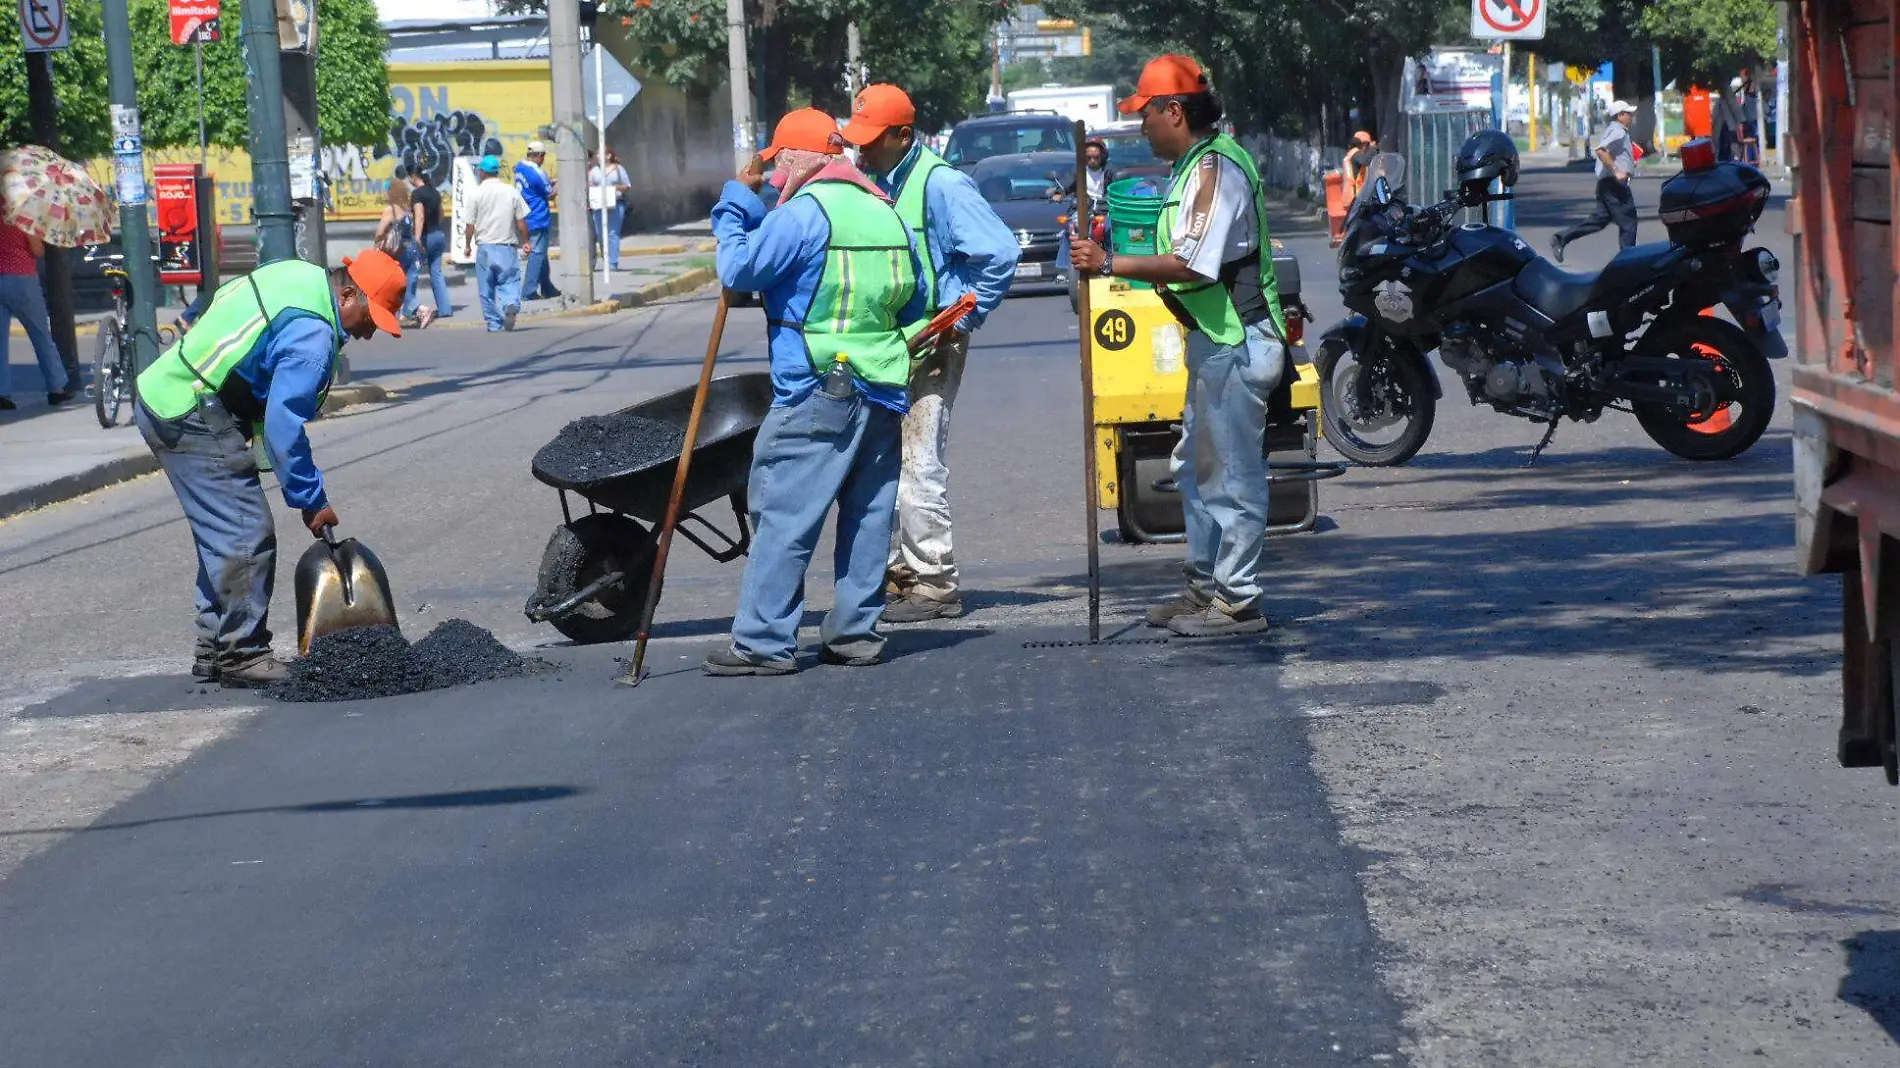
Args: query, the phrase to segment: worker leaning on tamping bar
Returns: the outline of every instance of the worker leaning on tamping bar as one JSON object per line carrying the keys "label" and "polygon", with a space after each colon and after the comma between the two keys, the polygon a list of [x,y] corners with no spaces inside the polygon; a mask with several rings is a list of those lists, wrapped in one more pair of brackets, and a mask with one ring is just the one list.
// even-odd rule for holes
{"label": "worker leaning on tamping bar", "polygon": [[[760,292],[766,310],[774,400],[757,434],[748,489],[753,536],[729,645],[709,655],[703,668],[712,675],[779,675],[793,673],[806,570],[833,502],[837,504],[834,606],[821,627],[821,660],[858,667],[879,661],[884,640],[878,632],[901,461],[901,435],[912,365],[903,328],[925,316],[927,294],[910,233],[887,196],[845,157],[836,120],[808,107],[781,118],[771,143],[724,191],[712,214],[719,277],[726,289]],[[766,162],[773,162],[779,205],[768,213],[758,194]]]}
{"label": "worker leaning on tamping bar", "polygon": [[1170,186],[1157,229],[1157,256],[1113,255],[1090,240],[1072,239],[1071,254],[1077,272],[1155,283],[1162,300],[1187,331],[1186,363],[1189,376],[1184,414],[1183,469],[1177,472],[1186,519],[1187,587],[1179,598],[1149,610],[1148,624],[1194,637],[1267,631],[1258,574],[1267,524],[1268,488],[1263,443],[1268,398],[1286,370],[1285,323],[1277,290],[1261,185],[1253,160],[1234,140],[1216,129],[1222,109],[1198,63],[1186,56],[1164,55],[1145,66],[1134,95],[1118,104],[1123,114],[1139,114],[1142,132],[1157,155],[1173,163]]}
{"label": "worker leaning on tamping bar", "polygon": [[338,521],[312,456],[304,425],[320,411],[346,338],[368,339],[378,328],[399,337],[398,315],[406,289],[405,271],[391,256],[371,249],[332,271],[298,259],[273,262],[222,286],[188,333],[168,348],[137,378],[137,425],[163,467],[183,507],[197,549],[197,640],[192,675],[236,688],[264,685],[282,679],[287,668],[273,656],[267,619],[274,583],[277,538],[252,439],[261,432],[268,460],[279,476],[283,498],[315,535]]}

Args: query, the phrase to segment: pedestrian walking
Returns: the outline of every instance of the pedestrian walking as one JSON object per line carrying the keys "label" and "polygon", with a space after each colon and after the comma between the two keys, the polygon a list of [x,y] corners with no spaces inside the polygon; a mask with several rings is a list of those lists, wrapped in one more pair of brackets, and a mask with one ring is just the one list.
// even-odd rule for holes
{"label": "pedestrian walking", "polygon": [[552,221],[552,204],[557,192],[557,183],[549,178],[544,169],[546,150],[544,142],[534,141],[529,144],[525,159],[515,164],[514,183],[528,206],[526,251],[527,261],[522,282],[524,299],[554,299],[562,295],[552,282],[548,254]]}
{"label": "pedestrian walking", "polygon": [[[603,246],[609,269],[620,270],[620,240],[626,207],[625,203],[630,191],[630,179],[613,148],[608,148],[603,166],[590,154],[589,184],[590,196],[590,222],[596,247]],[[603,242],[601,220],[604,212],[606,219],[606,238]]]}
{"label": "pedestrian walking", "polygon": [[378,329],[400,337],[398,315],[406,283],[402,266],[381,250],[370,249],[333,270],[293,258],[268,264],[218,289],[190,334],[175,341],[138,376],[135,421],[174,489],[192,532],[197,558],[194,676],[237,688],[264,685],[284,679],[287,668],[272,655],[268,616],[274,585],[277,543],[271,512],[259,472],[275,470],[284,500],[315,536],[339,521],[311,452],[305,424],[319,413],[347,338],[367,339]]}
{"label": "pedestrian walking", "polygon": [[1173,163],[1169,189],[1156,229],[1157,256],[1118,255],[1083,237],[1072,238],[1071,253],[1078,272],[1149,282],[1185,330],[1188,385],[1177,474],[1186,520],[1186,588],[1180,596],[1147,612],[1147,624],[1190,636],[1259,633],[1269,629],[1259,577],[1268,513],[1268,476],[1262,450],[1268,399],[1286,371],[1285,322],[1277,287],[1261,181],[1250,155],[1218,127],[1224,111],[1199,64],[1186,56],[1164,55],[1145,66],[1133,95],[1118,104],[1122,114],[1139,114],[1142,132],[1158,156]]}
{"label": "pedestrian walking", "polygon": [[894,599],[883,618],[894,625],[962,615],[963,609],[952,541],[952,522],[948,494],[947,447],[951,415],[964,373],[971,336],[1006,296],[1022,249],[968,175],[925,147],[915,133],[916,111],[908,95],[896,85],[876,84],[861,91],[842,137],[858,147],[860,163],[877,181],[910,231],[922,262],[926,310],[934,315],[973,291],[977,308],[938,340],[909,376],[910,406],[903,423],[902,474],[898,490],[895,541],[890,555],[887,588]]}
{"label": "pedestrian walking", "polygon": [[[432,320],[453,316],[453,309],[442,263],[449,246],[449,236],[443,222],[441,192],[418,171],[410,172],[407,178],[411,188],[418,255],[407,267],[407,287],[403,311],[405,327],[412,321],[419,327],[427,327]],[[425,271],[429,279],[434,303],[433,311],[418,312],[418,285]]]}
{"label": "pedestrian walking", "polygon": [[1743,67],[1739,76],[1732,80],[1731,85],[1737,119],[1739,150],[1737,154],[1741,161],[1753,165],[1760,165],[1760,150],[1759,99],[1750,69]]}
{"label": "pedestrian walking", "polygon": [[1636,245],[1638,225],[1636,206],[1629,183],[1635,167],[1635,150],[1629,129],[1634,117],[1634,108],[1626,102],[1616,101],[1611,107],[1609,123],[1598,139],[1594,152],[1596,159],[1596,210],[1586,221],[1553,236],[1551,245],[1555,261],[1563,263],[1566,246],[1577,238],[1598,232],[1613,224],[1619,229],[1621,247],[1626,248]]}
{"label": "pedestrian walking", "polygon": [[1718,89],[1711,94],[1712,115],[1711,120],[1719,160],[1728,161],[1735,157],[1741,146],[1743,134],[1741,113],[1736,101],[1737,80],[1731,82],[1730,91],[1724,92]]}
{"label": "pedestrian walking", "polygon": [[479,302],[489,332],[514,329],[521,302],[522,272],[520,249],[528,242],[530,234],[527,223],[529,208],[516,186],[500,179],[501,161],[491,154],[483,158],[478,166],[483,178],[470,197],[464,229],[464,256],[474,258]]}
{"label": "pedestrian walking", "polygon": [[75,395],[53,338],[40,270],[45,251],[44,242],[5,221],[0,221],[0,412],[18,408],[12,397],[12,372],[10,362],[11,321],[18,319],[27,335],[46,387],[48,406],[57,407],[70,401]]}
{"label": "pedestrian walking", "polygon": [[[779,675],[793,673],[807,567],[835,502],[834,605],[821,626],[822,661],[856,667],[878,663],[885,640],[878,630],[901,463],[902,417],[907,408],[910,362],[905,327],[924,321],[928,291],[909,231],[885,193],[845,157],[835,119],[807,107],[781,118],[770,145],[725,187],[711,215],[721,284],[730,291],[760,292],[766,313],[774,400],[757,434],[749,480],[749,511],[753,535],[729,645],[709,655],[703,669],[712,675]],[[765,163],[771,163],[779,205],[769,213],[759,195]]]}

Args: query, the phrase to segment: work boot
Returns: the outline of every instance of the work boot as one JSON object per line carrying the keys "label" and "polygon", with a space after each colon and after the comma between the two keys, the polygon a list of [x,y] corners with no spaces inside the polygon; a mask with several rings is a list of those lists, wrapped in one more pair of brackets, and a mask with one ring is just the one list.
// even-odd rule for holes
{"label": "work boot", "polygon": [[1150,608],[1145,617],[1148,626],[1166,629],[1174,618],[1203,613],[1211,603],[1212,597],[1190,586],[1179,596],[1173,600]]}
{"label": "work boot", "polygon": [[193,678],[209,681],[216,681],[221,673],[218,662],[218,651],[214,645],[200,643],[195,647],[191,673]]}
{"label": "work boot", "polygon": [[77,393],[71,389],[47,393],[47,402],[50,407],[59,407],[73,400]]}
{"label": "work boot", "polygon": [[1256,604],[1236,607],[1215,596],[1202,612],[1178,615],[1166,624],[1173,633],[1187,637],[1215,637],[1264,633],[1269,630],[1270,624]]}
{"label": "work boot", "polygon": [[912,592],[888,604],[882,616],[882,622],[893,624],[917,623],[935,619],[960,617],[964,611],[960,597],[954,594],[949,599],[936,599]]}
{"label": "work boot", "polygon": [[255,688],[269,686],[283,681],[288,677],[289,667],[268,651],[249,654],[237,654],[226,658],[218,667],[218,680],[225,688]]}
{"label": "work boot", "polygon": [[826,645],[820,652],[820,659],[824,664],[852,667],[875,666],[881,662],[881,653],[852,655],[837,651]]}
{"label": "work boot", "polygon": [[730,645],[708,655],[702,667],[706,675],[723,677],[744,676],[767,676],[790,675],[798,670],[795,661],[790,658],[775,660],[758,659],[743,653]]}
{"label": "work boot", "polygon": [[1554,260],[1560,264],[1564,262],[1564,258],[1566,243],[1561,235],[1553,235],[1551,242],[1551,247]]}

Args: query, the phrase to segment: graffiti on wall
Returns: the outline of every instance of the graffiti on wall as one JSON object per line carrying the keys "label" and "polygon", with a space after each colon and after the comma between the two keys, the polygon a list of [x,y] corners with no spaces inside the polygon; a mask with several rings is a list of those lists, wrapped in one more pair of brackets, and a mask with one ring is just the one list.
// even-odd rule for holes
{"label": "graffiti on wall", "polygon": [[394,158],[398,175],[420,174],[432,185],[445,188],[451,183],[452,160],[458,156],[500,155],[504,152],[501,140],[490,134],[491,125],[479,112],[459,110],[430,114],[405,121],[400,114],[395,115],[388,141],[375,149],[375,159]]}

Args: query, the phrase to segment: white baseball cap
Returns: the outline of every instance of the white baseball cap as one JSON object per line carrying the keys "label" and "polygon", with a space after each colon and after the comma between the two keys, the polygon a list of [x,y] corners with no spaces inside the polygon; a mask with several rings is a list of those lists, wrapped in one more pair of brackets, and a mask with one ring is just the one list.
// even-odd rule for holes
{"label": "white baseball cap", "polygon": [[528,145],[526,151],[527,154],[541,154],[546,152],[546,147],[544,143],[538,140],[534,140]]}
{"label": "white baseball cap", "polygon": [[1612,117],[1625,113],[1634,113],[1637,109],[1632,105],[1624,101],[1618,100],[1611,105],[1609,112]]}

